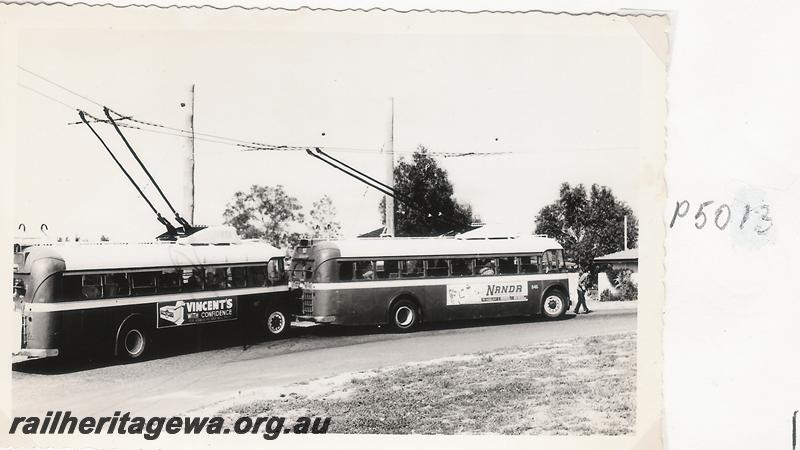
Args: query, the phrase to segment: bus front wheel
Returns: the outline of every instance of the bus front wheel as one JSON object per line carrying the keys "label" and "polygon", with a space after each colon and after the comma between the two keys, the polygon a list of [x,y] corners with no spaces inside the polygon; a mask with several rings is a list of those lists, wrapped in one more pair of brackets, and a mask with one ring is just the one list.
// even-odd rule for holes
{"label": "bus front wheel", "polygon": [[394,328],[399,331],[404,332],[413,330],[418,324],[420,315],[419,310],[416,304],[409,300],[404,299],[395,303],[390,313],[390,317]]}
{"label": "bus front wheel", "polygon": [[558,291],[549,291],[547,294],[543,302],[542,308],[542,312],[545,317],[550,320],[557,319],[563,316],[568,308],[566,298]]}
{"label": "bus front wheel", "polygon": [[147,331],[137,322],[126,323],[122,328],[119,334],[118,345],[118,354],[126,359],[133,360],[140,359],[146,352],[150,340]]}
{"label": "bus front wheel", "polygon": [[277,306],[268,306],[264,311],[263,322],[264,320],[264,327],[266,330],[267,336],[271,338],[281,338],[288,335],[290,328],[290,317],[285,310]]}

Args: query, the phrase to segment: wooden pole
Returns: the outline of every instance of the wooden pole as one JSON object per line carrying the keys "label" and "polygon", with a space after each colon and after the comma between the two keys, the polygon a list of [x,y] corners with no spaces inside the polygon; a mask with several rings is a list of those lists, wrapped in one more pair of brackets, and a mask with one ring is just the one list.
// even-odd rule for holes
{"label": "wooden pole", "polygon": [[[385,156],[386,182],[387,186],[394,187],[394,154],[393,150],[394,136],[394,100],[390,97],[389,113],[386,131],[386,141],[384,144],[383,151]],[[386,194],[385,199],[385,233],[394,237],[395,233],[394,208],[394,198]]]}
{"label": "wooden pole", "polygon": [[628,246],[627,243],[628,239],[627,234],[627,216],[628,215],[624,216],[624,250],[628,250]]}
{"label": "wooden pole", "polygon": [[195,163],[194,132],[194,109],[195,85],[193,84],[190,91],[190,97],[188,102],[181,103],[182,107],[188,108],[187,113],[187,121],[186,126],[191,132],[187,138],[184,147],[184,199],[185,205],[184,212],[184,216],[190,224],[194,224],[195,195],[194,182]]}

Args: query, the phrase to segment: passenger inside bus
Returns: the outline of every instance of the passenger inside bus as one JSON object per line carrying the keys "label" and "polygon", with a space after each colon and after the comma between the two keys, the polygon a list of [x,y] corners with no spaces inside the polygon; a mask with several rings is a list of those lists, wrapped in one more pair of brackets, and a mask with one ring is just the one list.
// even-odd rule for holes
{"label": "passenger inside bus", "polygon": [[491,276],[496,274],[496,268],[495,263],[493,259],[489,259],[481,268],[479,271],[479,275],[484,276]]}

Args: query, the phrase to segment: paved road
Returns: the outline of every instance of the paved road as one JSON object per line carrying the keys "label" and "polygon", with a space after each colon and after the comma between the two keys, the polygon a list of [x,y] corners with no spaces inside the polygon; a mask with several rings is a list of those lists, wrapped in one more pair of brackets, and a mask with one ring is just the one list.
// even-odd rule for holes
{"label": "paved road", "polygon": [[42,415],[49,410],[71,410],[75,414],[111,415],[117,410],[142,415],[159,415],[178,414],[242,395],[242,391],[268,386],[280,386],[317,378],[457,355],[570,338],[632,331],[636,331],[636,311],[629,309],[611,309],[578,316],[568,315],[566,319],[554,322],[522,319],[466,322],[432,325],[412,334],[400,334],[369,328],[314,327],[297,329],[290,339],[261,343],[245,348],[234,341],[207,343],[199,351],[187,348],[169,349],[149,360],[130,364],[119,364],[113,361],[100,362],[74,361],[55,364],[51,361],[35,361],[15,366],[12,377],[13,409],[16,415]]}

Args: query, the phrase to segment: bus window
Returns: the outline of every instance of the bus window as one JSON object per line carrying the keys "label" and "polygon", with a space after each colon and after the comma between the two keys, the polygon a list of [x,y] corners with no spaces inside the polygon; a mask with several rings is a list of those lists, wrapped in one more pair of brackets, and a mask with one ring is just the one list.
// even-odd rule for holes
{"label": "bus window", "polygon": [[449,275],[449,269],[448,265],[447,260],[443,259],[430,259],[425,261],[425,276],[430,277],[445,277]]}
{"label": "bus window", "polygon": [[520,270],[521,268],[521,273],[525,273],[529,274],[534,273],[539,273],[539,262],[537,256],[525,256],[521,258],[521,263]]}
{"label": "bus window", "polygon": [[498,268],[500,274],[518,274],[517,265],[518,258],[514,257],[502,257],[498,259]]}
{"label": "bus window", "polygon": [[175,293],[179,291],[181,286],[182,270],[178,269],[164,269],[157,277],[157,287],[158,293]]}
{"label": "bus window", "polygon": [[474,261],[473,259],[451,259],[450,264],[451,262],[452,274],[454,276],[469,276],[473,275]]}
{"label": "bus window", "polygon": [[355,280],[371,280],[375,278],[375,271],[374,266],[372,261],[355,261]]}
{"label": "bus window", "polygon": [[227,268],[206,268],[206,280],[205,289],[208,290],[224,289],[228,287],[228,273]]}
{"label": "bus window", "polygon": [[266,265],[260,265],[258,266],[253,266],[247,267],[247,283],[248,287],[261,287],[266,285]]}
{"label": "bus window", "polygon": [[267,271],[269,283],[272,286],[278,284],[283,280],[284,266],[284,262],[283,258],[274,258],[268,261],[267,267]]}
{"label": "bus window", "polygon": [[338,263],[339,273],[339,281],[352,281],[354,277],[354,263],[351,261],[344,261]]}
{"label": "bus window", "polygon": [[204,269],[200,268],[190,269],[186,268],[182,270],[182,283],[181,292],[189,292],[202,291],[204,287]]}
{"label": "bus window", "polygon": [[114,274],[108,274],[104,275],[103,290],[103,297],[105,298],[125,296],[129,295],[128,275],[124,273],[116,273]]}
{"label": "bus window", "polygon": [[559,250],[547,250],[543,255],[543,263],[547,272],[555,272],[562,271],[564,264],[563,255],[563,251]]}
{"label": "bus window", "polygon": [[246,270],[244,267],[231,267],[232,288],[242,288],[246,287],[247,283]]}
{"label": "bus window", "polygon": [[478,258],[476,261],[478,269],[478,274],[482,276],[491,276],[497,274],[497,264],[495,258]]}
{"label": "bus window", "polygon": [[402,278],[411,277],[423,277],[423,265],[421,260],[405,260],[402,265],[401,276]]}
{"label": "bus window", "polygon": [[62,294],[64,298],[72,300],[79,299],[83,298],[82,289],[82,275],[64,275],[62,278]]}
{"label": "bus window", "polygon": [[399,277],[399,261],[393,260],[388,260],[384,261],[376,261],[376,278],[381,279],[395,279]]}
{"label": "bus window", "polygon": [[160,272],[134,272],[130,274],[132,290],[133,295],[148,295],[156,293],[156,277]]}
{"label": "bus window", "polygon": [[102,275],[84,275],[82,282],[82,297],[86,299],[96,299],[102,297]]}

